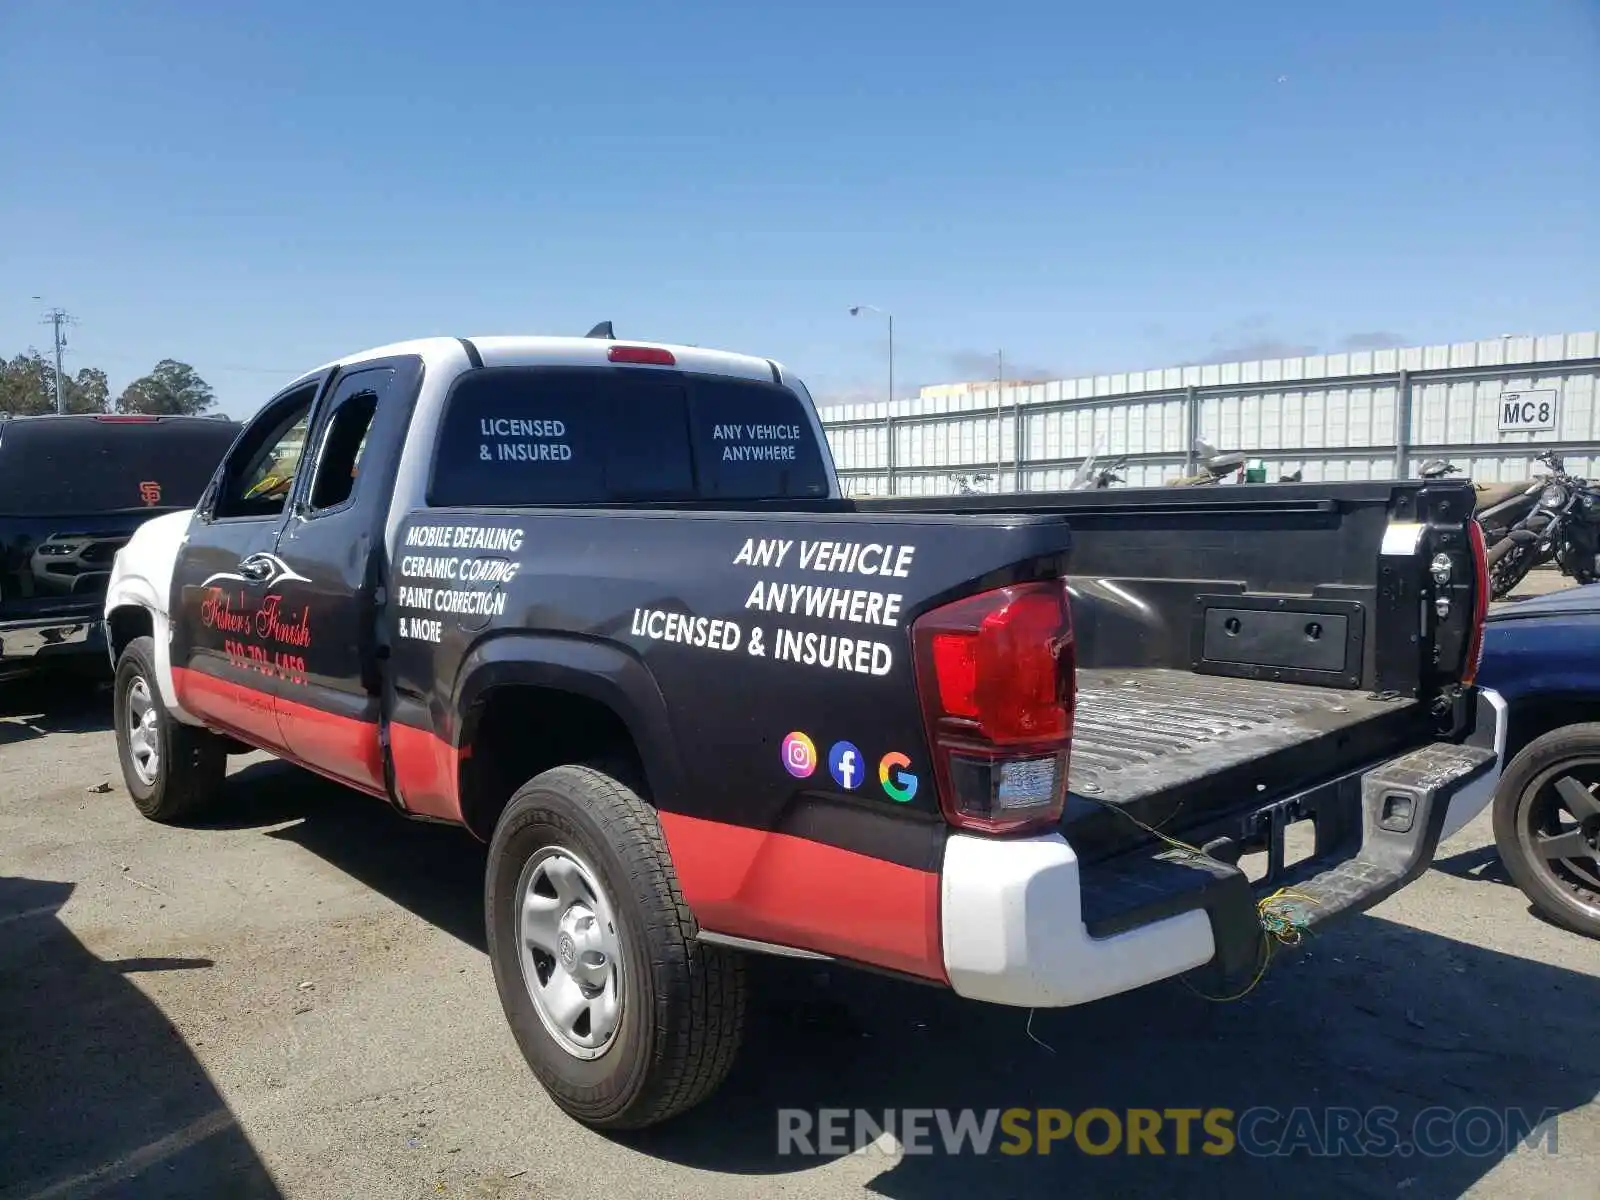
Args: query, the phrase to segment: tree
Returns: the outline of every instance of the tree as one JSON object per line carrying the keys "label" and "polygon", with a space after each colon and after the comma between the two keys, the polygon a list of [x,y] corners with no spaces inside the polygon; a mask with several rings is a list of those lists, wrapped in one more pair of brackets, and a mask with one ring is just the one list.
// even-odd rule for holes
{"label": "tree", "polygon": [[[31,350],[8,361],[0,360],[0,411],[15,416],[43,415],[55,412],[55,369],[41,353]],[[74,376],[64,375],[62,402],[68,413],[101,413],[109,411],[109,386],[106,374],[97,368],[83,368]]]}
{"label": "tree", "polygon": [[26,353],[20,354],[8,361],[0,360],[0,411],[15,416],[38,415],[54,411],[54,369],[38,351],[31,348]]}
{"label": "tree", "polygon": [[171,415],[197,415],[216,404],[213,390],[190,365],[171,359],[163,359],[146,375],[129,384],[116,401],[116,410],[120,413]]}
{"label": "tree", "polygon": [[63,400],[65,411],[72,413],[109,413],[109,382],[104,371],[97,368],[81,368],[75,377],[64,377]]}

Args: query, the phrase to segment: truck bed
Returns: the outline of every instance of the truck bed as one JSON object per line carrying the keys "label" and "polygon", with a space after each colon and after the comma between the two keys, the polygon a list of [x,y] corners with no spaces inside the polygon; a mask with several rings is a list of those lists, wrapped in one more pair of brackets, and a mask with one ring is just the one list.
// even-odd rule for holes
{"label": "truck bed", "polygon": [[1164,667],[1130,669],[1087,669],[1079,671],[1069,790],[1119,805],[1139,801],[1347,730],[1376,718],[1391,719],[1399,711],[1415,708],[1415,701],[1372,699],[1369,691],[1199,675]]}
{"label": "truck bed", "polygon": [[[1066,573],[1072,602],[1077,698],[1064,831],[1081,859],[1097,860],[1148,839],[1147,825],[1181,838],[1203,838],[1262,808],[1432,742],[1441,736],[1437,691],[1461,674],[1470,640],[1473,600],[1470,548],[1462,523],[1471,510],[1471,492],[1435,481],[1386,480],[1312,486],[1293,484],[902,498],[855,502],[861,512],[1057,514],[1072,535]],[[1444,610],[1437,615],[1428,562],[1443,550],[1453,565]]]}

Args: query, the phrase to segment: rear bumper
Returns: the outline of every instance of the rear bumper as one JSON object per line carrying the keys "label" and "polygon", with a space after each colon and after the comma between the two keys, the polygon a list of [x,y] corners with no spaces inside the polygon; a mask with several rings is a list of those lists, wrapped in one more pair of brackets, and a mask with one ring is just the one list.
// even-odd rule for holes
{"label": "rear bumper", "polygon": [[1490,749],[1494,756],[1492,766],[1471,779],[1450,800],[1440,840],[1446,839],[1458,832],[1487,807],[1494,795],[1505,766],[1509,711],[1507,704],[1496,690],[1479,688],[1476,730],[1467,744]]}
{"label": "rear bumper", "polygon": [[0,673],[8,673],[43,664],[58,657],[104,654],[103,623],[95,613],[77,617],[58,617],[5,622],[0,622]]}
{"label": "rear bumper", "polygon": [[[1493,793],[1504,742],[1504,704],[1491,694],[1480,699],[1478,729],[1467,745],[1434,744],[1365,770],[1351,773],[1231,820],[1228,832],[1207,830],[1205,859],[1157,846],[1101,863],[1084,864],[1060,833],[1010,840],[959,834],[947,838],[941,881],[941,931],[945,967],[954,991],[968,998],[1023,1007],[1064,1007],[1110,996],[1205,966],[1205,988],[1232,988],[1258,970],[1264,945],[1257,902],[1287,886],[1310,902],[1293,900],[1298,920],[1312,929],[1341,915],[1368,909],[1415,879],[1430,863],[1447,826],[1466,824]],[[1285,830],[1300,820],[1315,823],[1316,845],[1311,857],[1285,867]],[[1253,884],[1235,864],[1243,853],[1262,849],[1269,854],[1268,878]]]}

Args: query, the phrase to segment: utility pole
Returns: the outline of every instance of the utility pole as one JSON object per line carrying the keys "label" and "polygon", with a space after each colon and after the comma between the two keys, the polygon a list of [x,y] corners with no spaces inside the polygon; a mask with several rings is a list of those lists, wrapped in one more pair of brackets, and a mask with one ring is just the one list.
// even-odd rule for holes
{"label": "utility pole", "polygon": [[[41,323],[51,325],[53,330],[54,352],[54,393],[55,411],[59,414],[64,412],[64,403],[62,377],[63,369],[63,354],[66,344],[63,326],[72,323],[71,315],[59,307],[53,307],[45,314]],[[42,297],[35,296],[36,301]]]}

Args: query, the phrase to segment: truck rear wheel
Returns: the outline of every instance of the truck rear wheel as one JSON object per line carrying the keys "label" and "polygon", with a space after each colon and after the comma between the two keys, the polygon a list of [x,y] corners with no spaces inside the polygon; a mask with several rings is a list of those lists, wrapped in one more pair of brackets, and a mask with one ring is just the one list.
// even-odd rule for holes
{"label": "truck rear wheel", "polygon": [[216,798],[222,788],[226,770],[226,751],[221,739],[209,731],[178,723],[164,707],[156,681],[153,640],[146,635],[130,642],[119,657],[114,682],[114,709],[118,753],[125,784],[137,808],[146,817],[159,822],[174,822],[197,814]]}
{"label": "truck rear wheel", "polygon": [[663,1122],[708,1098],[728,1075],[740,1040],[745,1012],[744,966],[735,953],[696,942],[697,925],[684,902],[655,812],[612,770],[588,765],[558,767],[534,777],[513,796],[492,836],[486,882],[486,916],[489,953],[502,1005],[517,1042],[535,1075],[562,1110],[593,1128],[634,1129]]}

